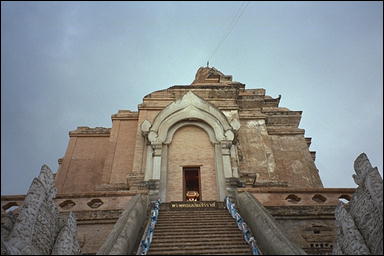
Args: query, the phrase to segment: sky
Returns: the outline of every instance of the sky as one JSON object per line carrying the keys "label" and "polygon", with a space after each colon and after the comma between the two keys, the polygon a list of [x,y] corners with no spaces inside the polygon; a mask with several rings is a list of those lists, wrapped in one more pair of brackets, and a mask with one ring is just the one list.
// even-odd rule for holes
{"label": "sky", "polygon": [[354,159],[362,152],[366,152],[373,166],[377,166],[382,176],[383,159],[383,2],[111,2],[7,2],[1,1],[1,195],[25,194],[44,163],[56,173],[58,166],[57,160],[64,156],[69,140],[68,132],[79,126],[100,127],[112,127],[111,115],[122,109],[135,111],[145,95],[175,85],[188,85],[193,81],[197,69],[207,63],[246,85],[247,89],[264,88],[267,95],[275,98],[281,95],[280,107],[303,112],[299,127],[305,129],[305,136],[313,139],[309,150],[317,152],[315,164],[325,187],[356,187],[352,179]]}

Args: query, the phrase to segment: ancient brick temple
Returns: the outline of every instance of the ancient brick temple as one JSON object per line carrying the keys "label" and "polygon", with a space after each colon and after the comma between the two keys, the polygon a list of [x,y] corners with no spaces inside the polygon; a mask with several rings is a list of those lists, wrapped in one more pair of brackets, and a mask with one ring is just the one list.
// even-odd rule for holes
{"label": "ancient brick temple", "polygon": [[[197,71],[195,79],[190,85],[177,85],[146,95],[136,111],[120,110],[112,116],[112,128],[81,126],[69,133],[70,140],[64,157],[59,159],[59,169],[56,175],[57,196],[56,200],[61,212],[73,211],[77,217],[79,242],[83,253],[96,253],[112,229],[117,219],[131,198],[138,194],[149,194],[152,199],[158,198],[165,203],[190,200],[207,201],[221,201],[235,191],[247,191],[263,205],[283,228],[290,240],[309,253],[322,254],[331,252],[335,237],[334,210],[340,198],[349,200],[354,189],[324,188],[315,164],[315,152],[309,150],[311,139],[304,136],[304,129],[299,128],[302,112],[290,110],[279,106],[280,98],[267,97],[265,89],[246,89],[244,84],[232,80],[232,76],[225,75],[215,68],[203,67]],[[22,196],[15,196],[7,201],[22,201]]]}

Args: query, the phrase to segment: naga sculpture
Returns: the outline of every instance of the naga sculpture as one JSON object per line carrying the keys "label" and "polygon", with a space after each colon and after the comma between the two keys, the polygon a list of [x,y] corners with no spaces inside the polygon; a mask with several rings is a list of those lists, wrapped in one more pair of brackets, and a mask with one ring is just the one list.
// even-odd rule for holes
{"label": "naga sculpture", "polygon": [[383,183],[382,178],[379,173],[377,167],[373,168],[370,163],[366,155],[367,154],[361,153],[354,163],[354,168],[357,174],[353,176],[355,182],[358,186],[349,203],[345,204],[341,201],[336,208],[335,212],[336,220],[337,236],[333,251],[333,254],[342,255],[370,254],[379,255],[383,255]]}
{"label": "naga sculpture", "polygon": [[6,213],[2,218],[1,233],[1,255],[8,255],[71,255],[80,253],[79,245],[76,236],[77,229],[76,220],[71,211],[66,220],[60,217],[58,209],[54,201],[57,192],[54,183],[54,176],[49,167],[44,164],[38,177],[34,179],[29,189],[19,213],[18,218],[11,212]]}

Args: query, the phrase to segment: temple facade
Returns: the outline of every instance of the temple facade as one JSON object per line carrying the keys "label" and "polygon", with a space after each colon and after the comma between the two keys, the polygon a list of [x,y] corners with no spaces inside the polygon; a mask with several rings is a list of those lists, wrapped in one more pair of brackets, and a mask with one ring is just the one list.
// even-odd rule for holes
{"label": "temple facade", "polygon": [[96,128],[80,127],[69,133],[70,139],[68,147],[57,174],[56,180],[59,193],[76,193],[108,190],[135,189],[146,182],[154,183],[159,189],[160,198],[164,202],[184,200],[185,191],[190,186],[199,192],[199,200],[223,200],[226,194],[226,185],[229,179],[238,179],[242,182],[276,187],[323,188],[314,160],[316,153],[309,150],[311,139],[304,137],[304,130],[299,127],[302,112],[279,107],[280,98],[275,98],[265,95],[265,89],[246,89],[244,84],[232,81],[232,77],[225,75],[216,69],[207,67],[199,69],[191,85],[173,86],[165,90],[157,91],[145,96],[137,111],[121,110],[112,116],[112,128]]}
{"label": "temple facade", "polygon": [[[310,151],[311,138],[305,137],[305,130],[299,127],[302,111],[295,111],[279,106],[280,98],[267,97],[265,89],[246,89],[244,84],[235,81],[229,76],[212,67],[200,67],[197,72],[194,81],[188,85],[177,85],[146,95],[138,106],[138,111],[120,110],[112,116],[112,128],[81,126],[69,133],[69,142],[64,157],[59,159],[59,168],[55,178],[58,194],[55,199],[62,213],[73,211],[77,218],[79,244],[83,253],[96,253],[105,240],[119,216],[133,197],[138,194],[148,194],[152,201],[158,199],[163,203],[195,200],[200,201],[222,202],[225,197],[246,190],[263,205],[283,228],[291,241],[309,253],[318,254],[330,253],[335,239],[334,210],[340,199],[349,200],[355,189],[324,188],[315,164],[315,152]],[[13,200],[14,204],[22,201],[23,196],[14,196],[2,201],[2,207]]]}

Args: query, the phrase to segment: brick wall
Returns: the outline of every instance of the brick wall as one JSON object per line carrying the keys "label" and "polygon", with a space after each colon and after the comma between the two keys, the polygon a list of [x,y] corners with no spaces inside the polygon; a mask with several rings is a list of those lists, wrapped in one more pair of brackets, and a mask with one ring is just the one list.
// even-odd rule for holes
{"label": "brick wall", "polygon": [[123,120],[119,122],[119,126],[118,135],[116,141],[116,145],[114,149],[114,155],[111,174],[110,183],[122,183],[126,182],[126,178],[128,173],[132,172],[133,166],[133,162],[135,143],[135,135],[137,131],[137,120]]}
{"label": "brick wall", "polygon": [[183,200],[183,181],[182,170],[183,166],[200,166],[201,184],[201,200],[217,200],[218,196],[216,182],[216,174],[214,156],[214,146],[210,143],[209,138],[205,131],[195,126],[186,126],[179,129],[174,135],[172,142],[169,147],[168,158],[167,191],[167,201],[179,201]]}
{"label": "brick wall", "polygon": [[102,183],[102,175],[105,158],[107,154],[108,137],[72,137],[65,155],[62,166],[58,172],[56,179],[56,184],[59,193],[69,193],[90,192],[95,190],[95,186]]}

